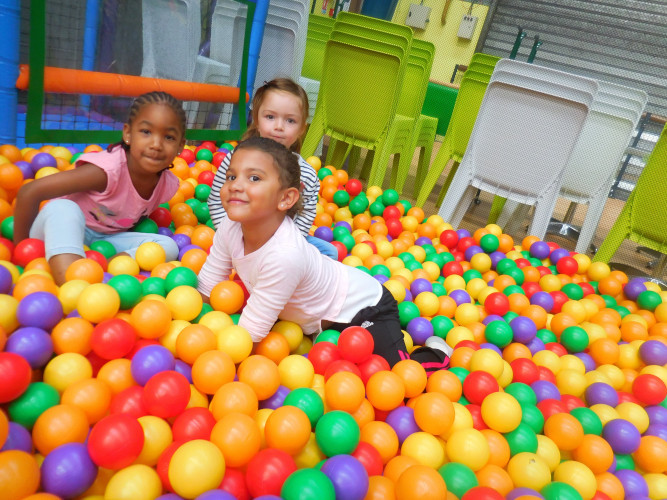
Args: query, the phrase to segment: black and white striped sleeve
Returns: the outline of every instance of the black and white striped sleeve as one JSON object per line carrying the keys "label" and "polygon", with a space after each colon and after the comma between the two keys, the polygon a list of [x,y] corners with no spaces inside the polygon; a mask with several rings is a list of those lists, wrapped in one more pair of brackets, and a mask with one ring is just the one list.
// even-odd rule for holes
{"label": "black and white striped sleeve", "polygon": [[294,221],[302,234],[307,237],[313,224],[316,214],[316,207],[319,195],[320,183],[318,176],[313,167],[308,163],[299,155],[299,163],[301,171],[301,181],[303,184],[301,195],[303,207],[302,211],[295,217]]}
{"label": "black and white striped sleeve", "polygon": [[220,191],[222,186],[226,180],[226,173],[229,167],[229,166],[233,152],[229,152],[223,159],[216,173],[212,182],[211,189],[207,202],[211,220],[216,230],[219,227],[220,223],[226,216],[226,212],[222,205],[220,197]]}

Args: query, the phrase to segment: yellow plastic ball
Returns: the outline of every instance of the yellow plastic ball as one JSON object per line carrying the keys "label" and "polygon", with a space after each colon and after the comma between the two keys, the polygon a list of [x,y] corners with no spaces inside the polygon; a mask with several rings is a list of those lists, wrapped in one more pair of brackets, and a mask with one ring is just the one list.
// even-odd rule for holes
{"label": "yellow plastic ball", "polygon": [[566,394],[578,397],[582,396],[587,386],[585,375],[570,369],[561,369],[556,375],[556,384],[561,394]]}
{"label": "yellow plastic ball", "polygon": [[543,459],[548,466],[552,473],[561,461],[561,451],[552,439],[542,434],[537,434],[538,448],[537,446],[536,454]]}
{"label": "yellow plastic ball", "polygon": [[91,284],[86,281],[77,279],[65,282],[58,290],[58,298],[62,305],[65,316],[76,309],[80,295],[83,291],[86,288]]}
{"label": "yellow plastic ball", "polygon": [[10,295],[0,294],[0,327],[4,329],[6,333],[11,333],[20,325],[16,314],[19,303],[17,299]]}
{"label": "yellow plastic ball", "polygon": [[309,387],[312,383],[314,375],[314,369],[312,364],[306,357],[296,354],[292,354],[282,359],[278,366],[281,384],[291,390],[303,387]]}
{"label": "yellow plastic ball", "polygon": [[162,483],[155,469],[143,464],[135,464],[122,469],[113,475],[109,481],[106,488],[104,498],[118,500],[151,500],[158,497],[162,492]]}
{"label": "yellow plastic ball", "polygon": [[466,286],[466,290],[473,300],[478,300],[481,293],[488,288],[489,288],[486,282],[481,278],[473,278],[468,282]]}
{"label": "yellow plastic ball", "polygon": [[473,269],[479,271],[480,273],[484,273],[490,270],[492,266],[492,262],[490,256],[487,254],[482,252],[477,254],[476,254],[470,259],[470,263]]}
{"label": "yellow plastic ball", "polygon": [[308,162],[317,172],[321,167],[322,163],[320,158],[316,156],[311,156],[306,159],[307,164]]}
{"label": "yellow plastic ball", "polygon": [[453,402],[454,412],[454,420],[450,428],[441,435],[442,439],[448,440],[452,434],[460,430],[473,428],[473,419],[471,413],[466,407],[457,402]]}
{"label": "yellow plastic ball", "polygon": [[474,341],[474,335],[469,329],[464,326],[456,326],[450,330],[447,334],[446,339],[447,344],[454,348],[458,343],[464,340],[469,340]]}
{"label": "yellow plastic ball", "polygon": [[615,410],[616,410],[620,418],[628,421],[634,425],[642,435],[647,429],[650,423],[648,414],[642,406],[632,402],[623,402],[616,406]]}
{"label": "yellow plastic ball", "polygon": [[397,280],[388,279],[383,285],[392,295],[397,302],[397,303],[401,303],[405,298],[406,294],[406,290],[402,283]]}
{"label": "yellow plastic ball", "polygon": [[426,257],[426,252],[423,247],[417,245],[413,245],[408,249],[408,253],[409,253],[414,256],[417,261],[421,263],[423,263]]}
{"label": "yellow plastic ball", "polygon": [[498,353],[490,349],[480,349],[474,352],[470,360],[470,371],[484,371],[490,374],[496,379],[500,377],[504,368],[503,359]]}
{"label": "yellow plastic ball", "polygon": [[423,270],[427,272],[431,281],[436,281],[439,276],[441,271],[439,266],[435,262],[427,261],[422,264]]}
{"label": "yellow plastic ball", "polygon": [[649,498],[657,500],[667,498],[667,475],[660,473],[650,473],[644,475],[644,479],[648,487],[649,493]]}
{"label": "yellow plastic ball", "polygon": [[541,277],[538,282],[540,286],[543,291],[548,292],[558,291],[562,288],[562,283],[559,278],[555,275],[548,274]]}
{"label": "yellow plastic ball", "polygon": [[597,482],[595,476],[589,467],[579,462],[571,460],[567,460],[557,466],[553,473],[553,480],[568,484],[578,491],[583,498],[593,498],[597,489]]}
{"label": "yellow plastic ball", "polygon": [[203,303],[200,293],[193,287],[186,285],[181,285],[172,289],[167,295],[167,305],[171,311],[173,319],[178,319],[190,321],[197,317],[201,311]]}
{"label": "yellow plastic ball", "polygon": [[461,276],[453,274],[445,278],[443,285],[448,293],[454,290],[465,290],[466,286],[465,279]]}
{"label": "yellow plastic ball", "polygon": [[478,471],[488,463],[490,456],[490,451],[488,442],[483,434],[479,430],[472,428],[458,430],[452,433],[447,440],[446,448],[447,456],[451,462],[456,462],[464,464],[474,471]]}
{"label": "yellow plastic ball", "polygon": [[603,262],[592,262],[587,270],[587,275],[590,280],[595,281],[599,281],[609,276],[611,270],[607,264]]}
{"label": "yellow plastic ball", "polygon": [[343,259],[342,263],[345,265],[352,267],[356,267],[363,266],[363,260],[359,257],[355,255],[348,255]]}
{"label": "yellow plastic ball", "polygon": [[164,334],[158,339],[161,345],[168,349],[170,352],[176,356],[176,341],[181,331],[185,328],[190,325],[190,322],[183,320],[178,320],[174,319],[176,320],[172,320],[166,333]]}
{"label": "yellow plastic ball", "polygon": [[620,418],[618,412],[612,407],[608,405],[604,404],[596,404],[591,406],[590,405],[590,409],[599,417],[604,427],[609,421]]}
{"label": "yellow plastic ball", "polygon": [[209,440],[197,439],[185,443],[179,447],[173,455],[169,463],[168,472],[169,480],[176,493],[186,498],[194,498],[219,486],[225,473],[225,461],[222,451]]}
{"label": "yellow plastic ball", "polygon": [[273,326],[272,331],[279,333],[287,339],[290,351],[291,352],[295,352],[301,344],[303,337],[303,332],[301,328],[297,323],[282,320],[279,321]]}
{"label": "yellow plastic ball", "polygon": [[534,355],[532,359],[534,363],[538,366],[542,366],[547,368],[556,375],[561,368],[561,361],[559,356],[552,351],[546,350],[539,351]]}
{"label": "yellow plastic ball", "polygon": [[137,263],[142,270],[151,271],[159,264],[166,262],[166,253],[163,247],[159,244],[155,242],[145,242],[138,247],[135,257]]}
{"label": "yellow plastic ball", "polygon": [[140,270],[139,264],[132,257],[125,255],[119,255],[114,257],[109,261],[107,271],[108,272],[113,275],[120,275],[122,274],[135,275],[139,274]]}
{"label": "yellow plastic ball", "polygon": [[512,457],[507,466],[507,471],[514,484],[514,488],[524,487],[533,489],[539,491],[545,486],[551,482],[551,472],[548,466],[544,460],[536,454],[527,452],[521,452]]}
{"label": "yellow plastic ball", "polygon": [[413,300],[414,304],[418,307],[421,316],[431,317],[436,315],[440,307],[440,303],[438,297],[435,293],[426,291],[418,294]]}
{"label": "yellow plastic ball", "polygon": [[221,311],[210,311],[202,316],[199,321],[198,324],[209,327],[208,328],[216,334],[223,328],[234,324],[232,318],[227,314]]}
{"label": "yellow plastic ball", "polygon": [[173,441],[173,435],[170,425],[163,419],[159,417],[150,415],[145,415],[137,419],[142,427],[144,434],[144,444],[141,452],[134,463],[147,465],[152,467],[156,465],[161,454]]}
{"label": "yellow plastic ball", "polygon": [[41,167],[35,174],[35,179],[40,179],[60,172],[57,168],[53,167]]}
{"label": "yellow plastic ball", "polygon": [[91,378],[93,373],[91,364],[85,356],[77,353],[63,353],[52,358],[44,368],[43,381],[51,386],[61,393],[68,387],[77,382]]}
{"label": "yellow plastic ball", "polygon": [[455,319],[459,325],[464,326],[480,321],[480,314],[479,310],[475,304],[469,303],[465,303],[458,306],[455,312]]}
{"label": "yellow plastic ball", "polygon": [[445,461],[445,451],[441,442],[438,438],[431,434],[426,432],[414,432],[405,439],[401,447],[401,455],[411,457],[415,459],[420,463],[437,470]]}
{"label": "yellow plastic ball", "polygon": [[245,328],[237,325],[232,325],[222,328],[217,334],[217,346],[218,350],[225,352],[230,356],[235,364],[238,364],[249,356],[252,350],[253,344],[251,336]]}
{"label": "yellow plastic ball", "polygon": [[[405,266],[404,262],[399,258],[394,256],[391,256],[385,259],[385,265],[392,273],[399,269],[403,269]],[[392,251],[393,253],[393,248]]]}
{"label": "yellow plastic ball", "polygon": [[490,394],[483,399],[481,406],[481,411],[482,417],[487,426],[501,433],[505,433],[513,431],[521,423],[522,411],[520,404],[514,397],[509,394],[500,392],[496,392]]}
{"label": "yellow plastic ball", "polygon": [[392,257],[394,249],[390,242],[386,240],[383,240],[376,242],[377,254],[384,258],[384,259],[388,259]]}
{"label": "yellow plastic ball", "polygon": [[100,283],[96,283],[88,286],[80,293],[77,305],[77,309],[81,317],[93,323],[99,323],[105,320],[113,318],[118,313],[120,306],[120,298],[116,290],[108,284]]}

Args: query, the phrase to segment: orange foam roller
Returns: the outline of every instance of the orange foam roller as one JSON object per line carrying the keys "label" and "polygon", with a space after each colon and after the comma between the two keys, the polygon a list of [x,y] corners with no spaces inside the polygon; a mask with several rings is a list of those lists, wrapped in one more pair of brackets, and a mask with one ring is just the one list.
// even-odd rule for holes
{"label": "orange foam roller", "polygon": [[[235,87],[136,76],[52,67],[44,67],[44,91],[54,93],[101,95],[136,97],[144,93],[152,91],[164,91],[183,101],[196,101],[236,103],[239,97],[239,88]],[[16,87],[21,90],[27,90],[29,83],[29,65],[21,65]],[[246,101],[249,99],[246,93]]]}

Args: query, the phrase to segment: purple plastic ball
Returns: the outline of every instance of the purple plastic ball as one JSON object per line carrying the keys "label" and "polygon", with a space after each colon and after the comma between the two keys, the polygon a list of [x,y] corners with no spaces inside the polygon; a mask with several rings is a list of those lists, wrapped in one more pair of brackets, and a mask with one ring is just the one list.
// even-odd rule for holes
{"label": "purple plastic ball", "polygon": [[529,349],[532,355],[536,354],[536,353],[545,349],[545,345],[543,341],[539,338],[537,337],[532,338],[527,344],[525,344]]}
{"label": "purple plastic ball", "polygon": [[278,496],[272,495],[262,495],[260,496],[255,498],[255,500],[282,500],[282,498]]}
{"label": "purple plastic ball", "polygon": [[458,306],[471,303],[471,298],[469,294],[464,290],[456,289],[451,291],[448,295],[453,299]]}
{"label": "purple plastic ball", "polygon": [[333,232],[331,228],[324,226],[320,226],[315,230],[314,235],[316,237],[328,242],[332,242],[334,238]]}
{"label": "purple plastic ball", "polygon": [[545,498],[536,491],[530,488],[524,487],[520,487],[512,490],[506,495],[505,500],[515,500],[520,497],[525,496],[535,497],[541,499]]}
{"label": "purple plastic ball", "polygon": [[498,354],[502,356],[502,351],[499,347],[494,344],[488,343],[482,343],[480,346],[481,349],[487,349],[492,350]]}
{"label": "purple plastic ball", "polygon": [[25,161],[19,161],[14,163],[14,165],[18,167],[21,171],[24,179],[30,179],[34,178],[35,173],[29,163]]}
{"label": "purple plastic ball", "polygon": [[609,384],[602,382],[595,382],[586,387],[584,395],[589,407],[596,404],[604,404],[615,407],[619,404],[619,397],[617,391]]}
{"label": "purple plastic ball", "polygon": [[413,340],[415,345],[423,345],[428,338],[434,335],[434,329],[430,321],[424,317],[416,317],[409,321],[407,325],[406,330]]}
{"label": "purple plastic ball", "polygon": [[1,451],[15,450],[24,451],[28,453],[33,453],[33,445],[31,433],[23,426],[17,423],[10,421],[8,425],[8,434],[4,444],[0,450]]}
{"label": "purple plastic ball", "polygon": [[385,420],[385,422],[391,426],[397,434],[400,446],[402,445],[405,439],[410,435],[421,430],[415,421],[413,408],[406,406],[400,406],[389,412]]}
{"label": "purple plastic ball", "polygon": [[262,409],[264,408],[275,409],[283,405],[285,399],[290,392],[290,389],[282,385],[280,385],[274,394],[268,398],[259,402],[259,408]]}
{"label": "purple plastic ball", "polygon": [[406,289],[406,295],[404,301],[412,302],[413,298],[412,294],[409,289]]}
{"label": "purple plastic ball", "polygon": [[644,478],[634,470],[626,469],[615,471],[614,474],[620,481],[624,488],[625,498],[640,496],[648,496],[648,487]]}
{"label": "purple plastic ball", "polygon": [[464,257],[466,261],[470,261],[474,255],[478,254],[479,253],[484,253],[484,250],[480,247],[476,245],[472,245],[466,249],[464,253]]}
{"label": "purple plastic ball", "polygon": [[230,493],[226,491],[218,489],[210,490],[196,497],[196,500],[236,500],[236,497]]}
{"label": "purple plastic ball", "polygon": [[492,314],[486,316],[482,321],[483,324],[486,325],[493,321],[505,321],[503,317],[498,315]]}
{"label": "purple plastic ball", "polygon": [[192,382],[192,366],[187,363],[177,358],[175,361],[174,371],[181,374],[187,378],[190,384],[194,383]]}
{"label": "purple plastic ball", "polygon": [[663,424],[650,424],[644,433],[643,436],[649,435],[658,437],[663,440],[667,440],[667,425]]}
{"label": "purple plastic ball", "polygon": [[193,249],[203,249],[199,246],[194,244],[189,244],[179,249],[179,253],[178,258],[179,262],[183,257],[186,252]]}
{"label": "purple plastic ball", "polygon": [[644,408],[649,418],[649,422],[651,425],[654,424],[667,425],[667,408],[660,405],[652,405]]}
{"label": "purple plastic ball", "polygon": [[561,393],[556,385],[549,381],[543,380],[538,380],[529,385],[533,391],[534,391],[538,402],[547,399],[554,399],[560,401],[561,397]]}
{"label": "purple plastic ball", "polygon": [[181,233],[175,233],[172,238],[179,248],[179,250],[184,247],[191,244],[191,239],[188,235]]}
{"label": "purple plastic ball", "polygon": [[67,443],[56,448],[45,457],[41,467],[41,483],[44,491],[65,498],[76,497],[86,491],[94,482],[98,471],[88,452],[86,443]]}
{"label": "purple plastic ball", "polygon": [[106,284],[107,283],[115,276],[110,273],[105,271],[103,275],[103,280],[102,282]]}
{"label": "purple plastic ball", "polygon": [[567,250],[563,248],[558,248],[554,250],[553,250],[549,256],[551,263],[555,265],[561,258],[570,256],[570,252]]}
{"label": "purple plastic ball", "polygon": [[641,292],[646,291],[647,289],[643,282],[638,280],[633,279],[628,282],[623,289],[624,295],[629,299],[635,301]]}
{"label": "purple plastic ball", "polygon": [[410,289],[411,293],[415,298],[419,293],[426,292],[432,292],[433,289],[430,281],[424,278],[416,278],[410,285]]}
{"label": "purple plastic ball", "polygon": [[382,284],[388,281],[389,279],[388,277],[384,275],[379,274],[374,276],[373,277],[381,284]]}
{"label": "purple plastic ball", "polygon": [[[160,496],[155,499],[157,500],[183,500],[183,497],[174,493],[168,493]],[[201,497],[196,497],[199,498]]]}
{"label": "purple plastic ball", "polygon": [[510,326],[513,333],[513,340],[520,343],[527,344],[534,339],[537,333],[537,329],[535,323],[530,318],[522,316],[517,316],[510,321]]}
{"label": "purple plastic ball", "polygon": [[11,274],[7,268],[3,266],[0,266],[0,294],[9,294],[12,288],[13,283],[13,279]]}
{"label": "purple plastic ball", "polygon": [[131,361],[131,373],[134,379],[139,385],[144,386],[152,376],[163,371],[174,370],[175,366],[175,359],[172,353],[166,348],[160,345],[148,345],[138,350],[134,355]]}
{"label": "purple plastic ball", "polygon": [[656,340],[646,340],[639,348],[639,356],[646,365],[663,365],[667,364],[667,345],[660,341]]}
{"label": "purple plastic ball", "polygon": [[333,226],[338,227],[343,227],[347,228],[350,232],[352,231],[352,227],[351,226],[348,222],[344,221],[339,221]]}
{"label": "purple plastic ball", "polygon": [[327,460],[322,467],[321,471],[330,479],[333,484],[336,498],[351,500],[363,500],[368,492],[369,482],[368,474],[362,463],[356,458],[350,455],[342,454],[331,457]]}
{"label": "purple plastic ball", "polygon": [[432,244],[432,240],[426,237],[423,236],[419,236],[415,241],[415,245],[422,246]]}
{"label": "purple plastic ball", "polygon": [[505,258],[506,258],[506,254],[497,250],[490,253],[489,256],[491,260],[492,268],[495,269],[499,261]]}
{"label": "purple plastic ball", "polygon": [[530,247],[529,252],[532,257],[539,259],[544,259],[549,256],[551,250],[549,246],[546,242],[542,241],[535,241]]}
{"label": "purple plastic ball", "polygon": [[35,155],[31,160],[30,165],[34,173],[35,173],[42,168],[47,167],[57,167],[57,161],[52,155],[48,153],[43,152]]}
{"label": "purple plastic ball", "polygon": [[593,358],[587,353],[583,352],[573,354],[583,362],[585,369],[585,373],[596,369],[597,365]]}
{"label": "purple plastic ball", "polygon": [[20,324],[24,326],[30,326],[40,328],[44,330],[49,331],[62,319],[64,314],[62,304],[56,296],[48,292],[42,291],[38,291],[25,296],[19,303],[16,312],[16,316]]}
{"label": "purple plastic ball", "polygon": [[614,453],[623,454],[630,454],[636,451],[640,444],[641,435],[636,427],[630,422],[624,419],[619,419],[610,420],[604,427],[602,435],[612,448]]}
{"label": "purple plastic ball", "polygon": [[530,303],[533,305],[537,305],[541,307],[548,313],[553,309],[554,304],[554,300],[552,296],[547,292],[543,291],[539,291],[530,296]]}
{"label": "purple plastic ball", "polygon": [[173,231],[167,227],[159,227],[158,230],[158,234],[171,237],[174,235]]}
{"label": "purple plastic ball", "polygon": [[470,231],[469,231],[466,229],[461,228],[461,229],[456,230],[457,235],[459,236],[459,240],[465,237],[470,237],[471,235]]}
{"label": "purple plastic ball", "polygon": [[6,351],[15,353],[25,358],[33,369],[43,368],[49,360],[53,354],[53,342],[48,332],[40,328],[34,327],[23,327],[14,331],[8,338],[5,349]]}

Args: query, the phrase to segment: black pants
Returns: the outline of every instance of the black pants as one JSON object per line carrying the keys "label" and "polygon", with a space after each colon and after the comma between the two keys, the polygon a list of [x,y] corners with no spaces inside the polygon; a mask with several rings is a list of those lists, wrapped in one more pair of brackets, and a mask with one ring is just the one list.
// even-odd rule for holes
{"label": "black pants", "polygon": [[428,375],[432,372],[449,367],[449,359],[445,353],[439,350],[426,347],[420,347],[414,350],[412,354],[408,354],[400,323],[397,302],[387,288],[382,287],[382,296],[376,305],[367,307],[360,310],[349,323],[334,323],[328,328],[341,331],[350,326],[361,326],[370,332],[374,340],[374,353],[383,357],[392,366],[403,359],[412,359],[418,361],[425,369]]}

